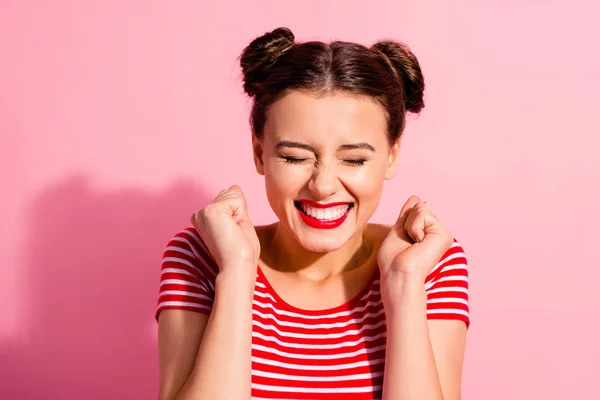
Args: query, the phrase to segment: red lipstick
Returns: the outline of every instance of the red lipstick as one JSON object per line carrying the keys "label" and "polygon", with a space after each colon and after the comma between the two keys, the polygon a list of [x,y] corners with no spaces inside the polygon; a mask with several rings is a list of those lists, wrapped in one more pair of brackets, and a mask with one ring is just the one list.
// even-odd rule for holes
{"label": "red lipstick", "polygon": [[[339,202],[335,203],[323,204],[318,203],[308,200],[301,200],[295,202],[296,207],[301,218],[307,225],[313,228],[320,229],[332,229],[340,226],[344,222],[353,206],[353,203],[345,202]],[[308,215],[304,212],[302,208],[301,203],[307,204],[316,208],[321,208],[321,209],[334,207],[336,206],[349,205],[348,209],[340,218],[333,220],[323,221]]]}
{"label": "red lipstick", "polygon": [[327,208],[344,205],[353,204],[350,202],[340,202],[324,204],[315,202],[316,201],[308,200],[300,200],[296,201],[299,203],[303,203],[307,204],[316,208]]}

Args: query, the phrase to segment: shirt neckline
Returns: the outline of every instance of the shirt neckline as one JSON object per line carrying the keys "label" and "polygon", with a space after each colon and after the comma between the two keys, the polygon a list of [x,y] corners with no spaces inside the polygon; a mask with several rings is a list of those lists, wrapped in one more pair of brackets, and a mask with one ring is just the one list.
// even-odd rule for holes
{"label": "shirt neckline", "polygon": [[360,291],[352,298],[345,303],[331,308],[311,310],[312,309],[305,309],[294,306],[290,304],[280,297],[271,285],[259,265],[257,270],[259,279],[265,286],[267,291],[276,301],[282,307],[292,312],[307,315],[319,315],[330,314],[338,312],[351,310],[360,299],[371,290],[374,282],[379,277],[379,269],[378,265],[375,266],[375,270]]}

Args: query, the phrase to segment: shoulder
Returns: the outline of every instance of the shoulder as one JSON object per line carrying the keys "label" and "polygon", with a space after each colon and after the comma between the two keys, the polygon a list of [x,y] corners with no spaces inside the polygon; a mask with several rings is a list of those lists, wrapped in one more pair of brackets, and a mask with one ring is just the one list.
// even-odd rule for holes
{"label": "shoulder", "polygon": [[177,262],[187,264],[203,271],[208,271],[211,275],[216,274],[216,264],[206,245],[197,230],[193,226],[189,226],[174,234],[170,239],[166,246],[163,258],[163,262]]}
{"label": "shoulder", "polygon": [[177,245],[179,243],[181,243],[181,246],[184,247],[192,248],[199,245],[201,243],[203,243],[199,234],[193,226],[189,226],[183,229],[182,229],[174,234],[171,238],[169,243]]}
{"label": "shoulder", "polygon": [[426,281],[428,290],[433,286],[456,285],[463,287],[466,291],[468,288],[468,279],[469,275],[467,258],[463,247],[455,237],[452,244],[444,254],[428,276]]}
{"label": "shoulder", "polygon": [[467,262],[465,251],[462,244],[455,238],[453,238],[453,243],[444,254],[441,259],[440,262],[441,265],[445,265],[449,263],[454,264],[464,264],[465,270]]}
{"label": "shoulder", "polygon": [[167,245],[167,249],[178,250],[190,251],[196,253],[207,248],[198,232],[193,226],[189,226],[175,233],[170,239]]}
{"label": "shoulder", "polygon": [[[173,309],[196,311],[203,313],[210,313],[214,296],[214,285],[217,269],[216,264],[210,255],[199,234],[193,227],[188,227],[174,234],[169,241],[164,251],[161,265],[159,297],[155,317],[157,319],[162,310]],[[178,313],[176,318],[180,318],[184,314]]]}

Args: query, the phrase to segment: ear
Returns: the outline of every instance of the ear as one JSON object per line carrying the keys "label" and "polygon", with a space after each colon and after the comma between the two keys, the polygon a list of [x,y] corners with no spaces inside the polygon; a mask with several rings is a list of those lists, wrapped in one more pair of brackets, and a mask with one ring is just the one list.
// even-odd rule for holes
{"label": "ear", "polygon": [[263,154],[263,149],[261,141],[256,136],[254,132],[252,132],[252,139],[253,157],[257,172],[261,175],[264,175],[264,166],[262,158]]}
{"label": "ear", "polygon": [[385,179],[387,180],[391,179],[394,175],[396,171],[399,159],[401,143],[399,138],[391,148],[388,157],[388,166],[385,175]]}

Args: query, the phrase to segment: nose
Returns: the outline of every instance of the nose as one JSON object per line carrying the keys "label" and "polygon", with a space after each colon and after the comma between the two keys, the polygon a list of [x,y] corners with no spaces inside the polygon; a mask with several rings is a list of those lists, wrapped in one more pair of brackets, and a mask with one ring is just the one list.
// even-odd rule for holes
{"label": "nose", "polygon": [[321,164],[315,168],[312,176],[308,184],[308,188],[315,200],[327,199],[338,191],[340,183],[334,168]]}

